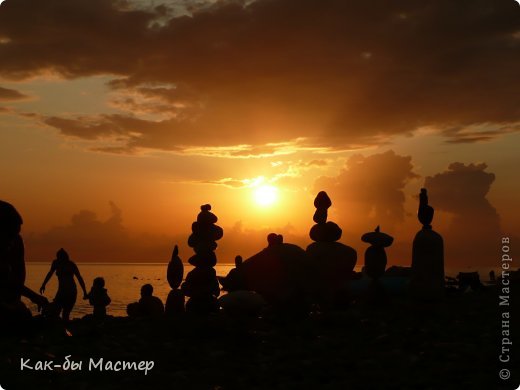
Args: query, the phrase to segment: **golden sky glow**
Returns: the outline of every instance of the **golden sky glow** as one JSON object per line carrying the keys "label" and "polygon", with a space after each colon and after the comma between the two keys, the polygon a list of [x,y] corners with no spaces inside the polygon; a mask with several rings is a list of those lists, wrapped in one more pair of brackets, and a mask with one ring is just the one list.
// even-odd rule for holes
{"label": "golden sky glow", "polygon": [[285,240],[306,247],[312,221],[314,197],[319,190],[326,190],[334,203],[328,216],[343,228],[343,241],[357,249],[360,260],[365,247],[359,236],[379,225],[397,238],[389,251],[390,263],[408,264],[410,257],[410,243],[419,226],[415,216],[419,189],[428,182],[436,215],[433,226],[446,236],[448,263],[469,264],[465,250],[473,242],[484,243],[478,263],[492,263],[493,243],[501,234],[516,235],[520,228],[519,183],[517,177],[520,118],[518,107],[520,52],[520,10],[514,2],[479,3],[469,10],[446,0],[430,3],[390,2],[375,8],[364,2],[290,0],[233,2],[195,1],[129,2],[125,9],[112,0],[56,0],[52,1],[7,0],[0,8],[0,198],[13,203],[24,216],[24,235],[29,259],[49,260],[58,247],[67,247],[75,259],[167,261],[173,243],[179,242],[183,260],[191,255],[185,241],[201,204],[210,203],[225,232],[217,253],[223,261],[231,261],[236,254],[250,255],[266,246],[265,236],[272,231],[284,234]]}

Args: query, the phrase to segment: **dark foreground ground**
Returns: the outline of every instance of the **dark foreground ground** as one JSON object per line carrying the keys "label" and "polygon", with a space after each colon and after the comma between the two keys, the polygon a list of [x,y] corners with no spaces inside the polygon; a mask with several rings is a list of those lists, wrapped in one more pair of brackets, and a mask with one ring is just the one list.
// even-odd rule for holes
{"label": "dark foreground ground", "polygon": [[[499,364],[502,331],[497,289],[489,288],[483,292],[450,295],[442,305],[417,307],[403,298],[379,308],[360,303],[354,304],[347,311],[313,315],[305,319],[291,320],[269,317],[261,319],[235,319],[222,315],[205,318],[188,317],[159,321],[132,320],[127,318],[113,318],[100,325],[84,319],[73,321],[69,328],[73,336],[65,336],[51,327],[29,338],[0,337],[0,385],[7,390],[34,389],[315,389],[516,389],[520,382],[519,347],[511,353],[512,362]],[[137,362],[154,360],[154,368],[145,375],[143,371],[88,371],[88,361],[93,360]],[[20,358],[31,359],[31,365],[40,360],[61,364],[68,354],[71,360],[83,362],[82,371],[20,371]],[[509,327],[513,343],[520,344],[520,325],[517,317]],[[509,308],[512,316],[520,317],[518,302],[520,298],[516,293]],[[502,367],[510,369],[513,376],[509,381],[499,380],[499,371]]]}

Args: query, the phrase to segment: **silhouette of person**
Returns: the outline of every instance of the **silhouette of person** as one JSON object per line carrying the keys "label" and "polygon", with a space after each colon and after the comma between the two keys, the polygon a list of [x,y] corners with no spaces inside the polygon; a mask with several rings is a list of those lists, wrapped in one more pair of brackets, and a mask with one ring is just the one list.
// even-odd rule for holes
{"label": "silhouette of person", "polygon": [[139,312],[141,316],[150,317],[157,317],[161,316],[164,312],[164,306],[162,301],[157,297],[153,295],[153,286],[150,284],[146,284],[141,287],[141,298],[139,301]]}
{"label": "silhouette of person", "polygon": [[58,279],[58,290],[54,299],[54,303],[58,306],[58,311],[62,313],[63,320],[68,321],[73,307],[76,301],[77,295],[77,288],[74,279],[75,275],[84,293],[84,299],[88,299],[88,295],[86,289],[84,281],[77,266],[69,257],[68,253],[62,248],[57,253],[56,258],[52,263],[50,270],[46,276],[40,289],[40,293],[43,294],[47,283],[55,272]]}
{"label": "silhouette of person", "polygon": [[239,255],[238,254],[235,258],[235,267],[236,269],[240,269],[243,263],[243,258]]}
{"label": "silhouette of person", "polygon": [[2,320],[0,323],[0,327],[17,327],[26,323],[32,316],[29,310],[21,300],[21,296],[27,297],[40,308],[48,305],[48,300],[25,286],[26,271],[25,267],[24,246],[20,233],[23,222],[22,218],[15,208],[9,203],[0,200],[0,316]]}
{"label": "silhouette of person", "polygon": [[106,307],[110,304],[111,300],[107,293],[107,289],[104,288],[105,284],[105,280],[101,277],[96,277],[93,282],[92,288],[88,294],[89,303],[93,306],[93,316],[98,318],[102,318],[106,316]]}
{"label": "silhouette of person", "polygon": [[231,269],[228,274],[224,277],[217,276],[220,283],[225,291],[231,292],[239,290],[246,290],[246,286],[243,279],[243,275],[241,271],[243,264],[243,260],[242,256],[238,255],[235,258],[235,268]]}

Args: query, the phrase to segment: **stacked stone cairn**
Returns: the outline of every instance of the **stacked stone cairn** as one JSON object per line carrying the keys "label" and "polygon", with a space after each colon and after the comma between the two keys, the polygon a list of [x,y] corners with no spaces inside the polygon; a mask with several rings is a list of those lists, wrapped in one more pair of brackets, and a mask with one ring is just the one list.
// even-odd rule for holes
{"label": "stacked stone cairn", "polygon": [[366,233],[361,237],[361,241],[371,244],[365,251],[365,265],[363,269],[364,273],[372,279],[369,290],[369,299],[373,301],[373,303],[384,303],[386,300],[386,295],[382,284],[380,283],[379,278],[384,275],[387,263],[387,256],[385,251],[385,247],[389,247],[393,242],[393,237],[380,231],[380,227],[378,225],[375,231]]}
{"label": "stacked stone cairn", "polygon": [[357,254],[354,249],[337,241],[341,238],[342,230],[336,223],[328,220],[328,210],[332,203],[326,192],[322,191],[317,194],[314,203],[316,210],[312,219],[317,223],[310,229],[310,238],[315,242],[309,245],[306,250],[310,264],[313,271],[310,283],[314,286],[316,298],[321,308],[325,310],[336,307],[345,307],[348,303],[348,282],[352,275],[357,259]]}
{"label": "stacked stone cairn", "polygon": [[380,231],[380,227],[378,225],[377,228],[372,232],[365,233],[361,238],[362,241],[371,244],[365,252],[365,261],[364,272],[371,278],[377,281],[385,272],[387,261],[387,256],[385,251],[385,247],[389,247],[393,242],[393,237]]}
{"label": "stacked stone cairn", "polygon": [[214,267],[217,262],[217,258],[214,252],[217,247],[216,241],[223,237],[223,229],[215,224],[218,220],[217,216],[210,212],[211,206],[208,204],[201,206],[201,211],[197,217],[197,221],[192,224],[192,233],[188,240],[188,245],[194,249],[195,254],[188,260],[195,268],[187,274],[186,279],[181,288],[186,296],[190,298],[186,305],[186,312],[204,313],[215,312],[219,309],[217,298],[220,294],[220,290],[218,281]]}
{"label": "stacked stone cairn", "polygon": [[434,209],[429,204],[427,190],[424,188],[420,191],[419,200],[418,218],[423,227],[416,235],[413,242],[412,255],[411,277],[410,286],[412,295],[415,299],[432,302],[441,300],[444,296],[445,292],[444,253],[444,249],[442,236],[433,230],[431,224],[434,214]]}
{"label": "stacked stone cairn", "polygon": [[166,301],[165,310],[165,314],[169,316],[184,313],[185,309],[185,297],[183,292],[179,288],[182,282],[184,271],[184,267],[182,261],[178,255],[178,246],[175,245],[170,262],[169,262],[167,270],[167,280],[172,290],[169,293]]}
{"label": "stacked stone cairn", "polygon": [[312,220],[317,223],[310,229],[310,237],[313,241],[320,242],[333,242],[337,241],[341,238],[342,232],[341,228],[335,223],[327,220],[328,218],[328,208],[331,208],[332,203],[325,191],[319,192],[314,201],[314,205],[316,209]]}

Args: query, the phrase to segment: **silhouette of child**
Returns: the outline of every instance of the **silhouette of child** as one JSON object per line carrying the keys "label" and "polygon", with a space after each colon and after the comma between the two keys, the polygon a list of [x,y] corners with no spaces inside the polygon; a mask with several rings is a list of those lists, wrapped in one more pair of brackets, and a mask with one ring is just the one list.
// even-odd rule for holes
{"label": "silhouette of child", "polygon": [[106,316],[106,307],[110,304],[111,300],[106,290],[108,289],[104,288],[105,284],[105,280],[101,277],[96,277],[93,282],[92,288],[88,294],[89,303],[93,306],[93,313],[94,317],[98,317],[102,318]]}
{"label": "silhouette of child", "polygon": [[58,289],[54,301],[59,308],[60,313],[62,310],[62,316],[63,320],[68,321],[71,312],[77,297],[77,288],[74,279],[75,275],[84,293],[84,299],[87,299],[87,293],[85,284],[77,266],[69,257],[68,253],[62,248],[57,253],[57,258],[52,263],[50,270],[46,276],[44,281],[40,289],[40,293],[43,294],[47,283],[55,272],[58,278]]}

